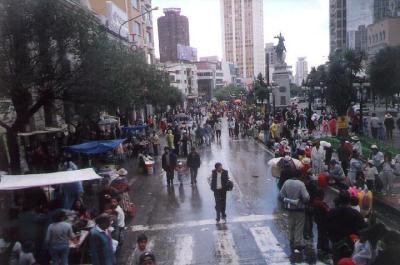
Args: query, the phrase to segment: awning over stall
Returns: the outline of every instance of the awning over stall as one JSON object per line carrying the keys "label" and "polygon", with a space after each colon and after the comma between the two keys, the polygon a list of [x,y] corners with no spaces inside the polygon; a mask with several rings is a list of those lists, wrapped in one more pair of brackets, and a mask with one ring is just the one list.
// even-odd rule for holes
{"label": "awning over stall", "polygon": [[53,185],[83,181],[89,180],[100,179],[101,177],[95,173],[95,171],[91,168],[78,170],[58,172],[42,174],[13,175],[2,175],[0,181],[0,190],[16,190],[34,187],[48,186]]}
{"label": "awning over stall", "polygon": [[115,139],[117,140],[112,140],[92,141],[76,145],[73,145],[68,147],[67,146],[68,150],[79,153],[92,154],[98,154],[107,152],[114,149],[119,145],[125,141],[125,139]]}

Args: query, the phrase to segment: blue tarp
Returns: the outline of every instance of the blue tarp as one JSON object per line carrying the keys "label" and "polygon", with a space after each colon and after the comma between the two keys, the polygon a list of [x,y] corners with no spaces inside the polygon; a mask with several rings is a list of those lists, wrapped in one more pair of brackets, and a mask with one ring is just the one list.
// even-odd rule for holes
{"label": "blue tarp", "polygon": [[126,126],[122,128],[122,130],[127,131],[136,131],[145,129],[149,126],[147,125],[139,125],[137,126]]}
{"label": "blue tarp", "polygon": [[115,140],[110,140],[92,141],[76,145],[69,146],[68,149],[71,151],[79,153],[92,154],[97,154],[104,153],[108,151],[112,150],[115,148],[124,141],[126,140],[124,139],[117,139]]}

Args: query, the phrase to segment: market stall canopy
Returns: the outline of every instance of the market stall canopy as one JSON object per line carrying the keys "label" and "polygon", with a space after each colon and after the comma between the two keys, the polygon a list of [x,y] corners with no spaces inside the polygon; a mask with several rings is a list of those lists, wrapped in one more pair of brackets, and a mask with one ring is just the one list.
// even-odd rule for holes
{"label": "market stall canopy", "polygon": [[124,139],[117,139],[115,140],[110,140],[92,141],[76,145],[74,145],[67,147],[68,150],[79,153],[90,154],[98,154],[107,152],[114,149],[123,142],[126,140]]}
{"label": "market stall canopy", "polygon": [[46,186],[69,183],[80,181],[92,180],[102,178],[91,168],[78,170],[58,172],[42,174],[13,175],[2,175],[0,183],[0,190],[16,190],[35,187],[39,187]]}
{"label": "market stall canopy", "polygon": [[126,126],[122,128],[122,130],[127,131],[137,131],[145,129],[149,126],[147,125],[138,125],[136,126]]}

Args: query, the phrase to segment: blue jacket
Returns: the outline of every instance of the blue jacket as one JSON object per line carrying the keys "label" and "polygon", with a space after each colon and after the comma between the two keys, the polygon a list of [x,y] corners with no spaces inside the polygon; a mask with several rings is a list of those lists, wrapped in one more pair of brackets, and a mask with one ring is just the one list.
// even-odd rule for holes
{"label": "blue jacket", "polygon": [[115,263],[114,255],[112,245],[112,241],[110,237],[105,233],[100,231],[99,228],[96,227],[91,229],[89,237],[89,243],[91,260],[93,265],[114,265]]}

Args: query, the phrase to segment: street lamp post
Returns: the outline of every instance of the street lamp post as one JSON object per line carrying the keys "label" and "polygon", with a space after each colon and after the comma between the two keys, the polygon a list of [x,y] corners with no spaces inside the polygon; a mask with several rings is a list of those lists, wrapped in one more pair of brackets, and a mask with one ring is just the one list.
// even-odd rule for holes
{"label": "street lamp post", "polygon": [[370,86],[370,83],[366,82],[365,78],[363,79],[361,79],[360,82],[357,82],[353,83],[353,87],[355,87],[358,91],[360,94],[360,133],[362,136],[364,132],[363,128],[364,129],[363,111],[364,95],[364,88]]}
{"label": "street lamp post", "polygon": [[120,38],[121,36],[121,30],[123,26],[131,21],[135,20],[151,12],[159,9],[159,7],[155,7],[149,10],[147,10],[139,15],[134,17],[127,20],[122,23],[121,24],[119,28],[118,35]]}

